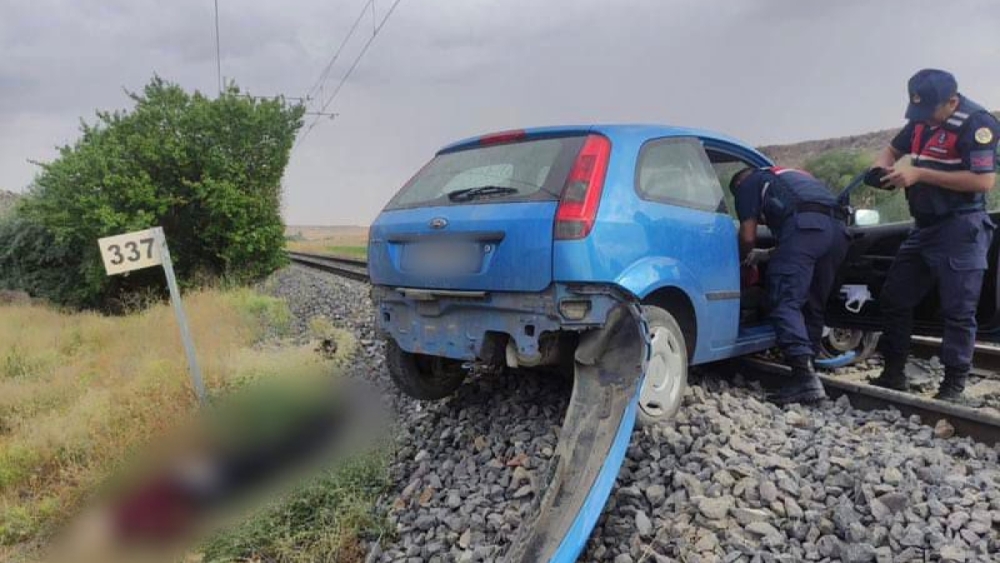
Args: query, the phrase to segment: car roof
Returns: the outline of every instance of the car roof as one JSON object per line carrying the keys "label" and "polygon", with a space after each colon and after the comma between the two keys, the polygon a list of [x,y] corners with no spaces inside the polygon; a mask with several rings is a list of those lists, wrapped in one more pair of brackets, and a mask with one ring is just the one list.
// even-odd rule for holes
{"label": "car roof", "polygon": [[[736,138],[714,131],[702,129],[660,124],[593,124],[589,125],[575,125],[553,126],[526,128],[522,130],[527,136],[568,133],[579,133],[594,132],[603,134],[613,140],[624,140],[642,142],[649,139],[668,137],[689,137],[693,136],[708,140],[714,140],[735,145],[753,153],[765,160],[770,160],[752,146]],[[507,132],[498,132],[470,137],[460,140],[442,147],[438,152],[445,152],[468,146],[476,145],[482,137]]]}

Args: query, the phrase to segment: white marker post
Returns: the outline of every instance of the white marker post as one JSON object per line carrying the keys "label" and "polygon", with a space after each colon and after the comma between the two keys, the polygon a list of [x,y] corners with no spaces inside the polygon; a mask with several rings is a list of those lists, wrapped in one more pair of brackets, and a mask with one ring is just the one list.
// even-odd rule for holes
{"label": "white marker post", "polygon": [[172,303],[179,327],[196,395],[202,404],[205,400],[205,392],[201,374],[197,361],[195,350],[182,304],[165,237],[161,227],[155,227],[150,229],[102,238],[98,242],[106,271],[109,276],[154,266],[162,265],[165,273]]}

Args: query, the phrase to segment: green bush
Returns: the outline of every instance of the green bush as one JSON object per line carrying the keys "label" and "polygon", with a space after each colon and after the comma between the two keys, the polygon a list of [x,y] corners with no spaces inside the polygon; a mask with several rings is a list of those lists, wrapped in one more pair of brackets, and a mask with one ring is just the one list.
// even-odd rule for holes
{"label": "green bush", "polygon": [[[109,278],[105,275],[96,242],[98,238],[159,225],[163,226],[182,285],[213,276],[243,283],[264,276],[283,264],[284,227],[280,215],[281,180],[296,132],[302,125],[303,107],[286,104],[284,100],[256,100],[243,96],[234,84],[216,99],[188,92],[155,76],[140,94],[128,94],[135,105],[130,111],[98,112],[96,124],[81,124],[82,137],[71,146],[61,147],[58,159],[42,165],[28,196],[20,204],[13,223],[0,228],[0,285],[22,288],[62,303],[81,306],[101,305],[107,298],[149,287],[163,288],[163,275],[157,268]],[[34,234],[31,238],[12,232],[26,226]]]}
{"label": "green bush", "polygon": [[[830,189],[838,193],[844,189],[856,176],[870,167],[874,160],[874,155],[855,150],[837,150],[826,152],[807,160],[803,168],[828,185]],[[880,223],[887,223],[911,220],[903,190],[887,191],[862,185],[852,191],[850,199],[852,206],[859,209],[873,209],[880,212]]]}
{"label": "green bush", "polygon": [[68,244],[57,241],[51,232],[40,224],[17,215],[0,218],[0,289],[23,289],[38,297],[42,297],[61,303],[81,302],[84,295],[82,287],[75,284],[75,273],[81,270],[81,257],[77,250]]}

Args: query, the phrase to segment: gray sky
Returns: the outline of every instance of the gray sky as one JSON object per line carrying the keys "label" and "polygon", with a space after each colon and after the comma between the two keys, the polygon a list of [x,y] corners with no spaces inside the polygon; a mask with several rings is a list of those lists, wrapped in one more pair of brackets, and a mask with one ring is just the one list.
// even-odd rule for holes
{"label": "gray sky", "polygon": [[[329,110],[340,114],[336,121],[321,121],[294,153],[285,177],[285,219],[292,224],[368,224],[402,183],[442,145],[460,137],[521,126],[601,122],[646,122],[680,124],[720,130],[757,145],[851,134],[900,125],[906,100],[905,81],[915,70],[929,65],[954,71],[962,91],[989,108],[1000,108],[1000,13],[995,0],[917,0],[876,2],[863,0],[402,0]],[[122,88],[139,90],[155,72],[192,90],[216,91],[213,0],[0,0],[0,188],[21,190],[37,171],[27,160],[51,160],[57,146],[74,140],[80,118],[92,120],[94,110],[129,107]],[[366,0],[219,0],[223,74],[256,95],[302,95],[314,83]],[[330,93],[373,30],[370,12],[333,70],[325,92]],[[375,0],[377,18],[383,17],[393,0]]]}

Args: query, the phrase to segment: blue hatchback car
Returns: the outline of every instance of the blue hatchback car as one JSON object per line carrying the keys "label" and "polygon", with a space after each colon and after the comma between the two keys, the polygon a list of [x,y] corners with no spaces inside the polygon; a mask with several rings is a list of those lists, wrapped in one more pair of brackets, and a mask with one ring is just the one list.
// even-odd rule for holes
{"label": "blue hatchback car", "polygon": [[[742,280],[737,244],[737,227],[723,188],[732,174],[743,166],[772,166],[767,157],[738,140],[707,131],[666,126],[598,125],[515,130],[467,139],[444,147],[394,196],[370,228],[369,270],[378,326],[387,339],[387,361],[391,377],[404,392],[421,400],[449,396],[462,382],[470,362],[517,367],[569,366],[579,334],[604,325],[609,311],[624,301],[641,301],[650,339],[650,357],[640,391],[639,421],[648,422],[668,418],[678,409],[686,383],[688,366],[750,354],[774,346],[774,335],[759,306],[762,286]],[[888,264],[909,227],[905,224],[852,228],[855,239],[841,281],[872,289],[874,298],[860,308],[835,307],[828,318],[847,348],[858,345],[859,329],[878,329],[877,295]],[[993,251],[981,314],[982,328],[999,326]],[[918,311],[917,329],[928,335],[941,329],[933,302]],[[757,244],[771,244],[765,231]]]}

